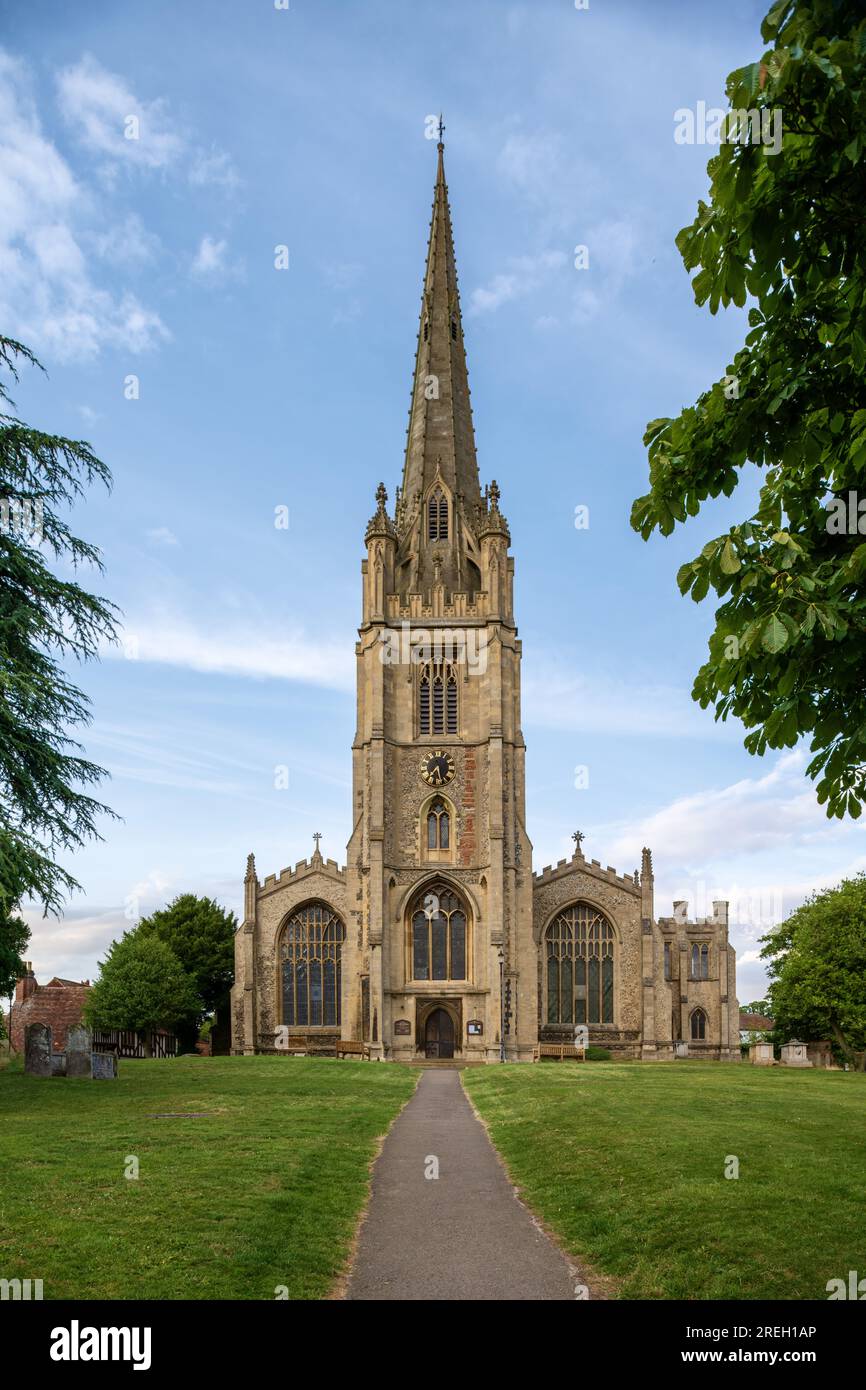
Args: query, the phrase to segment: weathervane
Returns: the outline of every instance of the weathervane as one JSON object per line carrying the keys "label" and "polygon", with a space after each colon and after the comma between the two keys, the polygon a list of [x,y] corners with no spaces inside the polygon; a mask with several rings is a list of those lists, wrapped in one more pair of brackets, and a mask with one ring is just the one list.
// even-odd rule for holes
{"label": "weathervane", "polygon": [[440,113],[438,128],[439,138],[439,143],[443,145],[444,141],[443,139],[445,128],[444,120],[442,113]]}
{"label": "weathervane", "polygon": [[322,834],[320,832],[316,832],[312,835],[316,845],[315,853],[319,853],[319,842],[322,838]]}

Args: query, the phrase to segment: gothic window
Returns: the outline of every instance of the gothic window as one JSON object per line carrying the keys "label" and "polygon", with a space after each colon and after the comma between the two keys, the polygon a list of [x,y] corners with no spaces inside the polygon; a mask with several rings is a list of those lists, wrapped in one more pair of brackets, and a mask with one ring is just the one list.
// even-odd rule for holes
{"label": "gothic window", "polygon": [[708,947],[705,943],[701,945],[695,944],[691,947],[690,975],[693,980],[708,980],[709,954]]}
{"label": "gothic window", "polygon": [[456,669],[450,664],[442,662],[428,662],[421,668],[419,680],[419,732],[423,734],[458,733],[458,690]]}
{"label": "gothic window", "polygon": [[411,916],[412,940],[412,977],[416,980],[465,980],[467,976],[467,911],[462,901],[450,887],[443,883],[437,883],[422,889],[415,901]]}
{"label": "gothic window", "polygon": [[451,327],[451,334],[452,340],[457,341],[457,322],[456,315],[452,315],[450,327]]}
{"label": "gothic window", "polygon": [[442,799],[438,799],[430,805],[427,816],[427,850],[440,850],[447,851],[450,847],[450,816],[447,804]]}
{"label": "gothic window", "polygon": [[425,344],[428,340],[429,334],[429,321],[425,318],[423,329],[423,337]]}
{"label": "gothic window", "polygon": [[340,1024],[341,964],[341,949],[345,934],[343,923],[327,904],[314,901],[293,913],[285,925],[280,938],[279,953],[282,1012],[282,1023],[292,1027],[319,1026],[336,1026]]}
{"label": "gothic window", "polygon": [[672,978],[671,971],[671,944],[668,942],[664,942],[664,979],[669,982]]}
{"label": "gothic window", "polygon": [[547,1022],[551,1024],[593,1024],[613,1022],[614,938],[613,928],[604,916],[590,905],[579,903],[559,913],[546,931]]}
{"label": "gothic window", "polygon": [[428,539],[435,541],[443,541],[448,539],[448,528],[449,514],[448,501],[442,489],[437,487],[430,495],[428,501]]}
{"label": "gothic window", "polygon": [[707,1015],[702,1009],[698,1008],[691,1013],[690,1024],[690,1036],[693,1041],[704,1041],[706,1037]]}

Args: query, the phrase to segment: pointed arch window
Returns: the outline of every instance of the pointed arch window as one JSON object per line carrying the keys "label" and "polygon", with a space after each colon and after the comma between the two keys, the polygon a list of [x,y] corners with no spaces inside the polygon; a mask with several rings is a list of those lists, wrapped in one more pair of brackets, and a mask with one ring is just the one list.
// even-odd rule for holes
{"label": "pointed arch window", "polygon": [[449,510],[448,501],[442,489],[437,487],[430,495],[428,501],[428,539],[435,541],[443,541],[448,539],[449,531]]}
{"label": "pointed arch window", "polygon": [[707,1016],[703,1009],[699,1008],[693,1011],[690,1020],[690,1036],[692,1041],[705,1041],[707,1029]]}
{"label": "pointed arch window", "polygon": [[441,850],[446,851],[450,850],[450,813],[447,803],[439,797],[430,805],[427,815],[427,848],[431,851]]}
{"label": "pointed arch window", "polygon": [[694,944],[691,949],[690,958],[690,977],[694,980],[708,980],[709,956],[708,944]]}
{"label": "pointed arch window", "polygon": [[452,664],[443,662],[428,662],[421,669],[419,679],[419,733],[424,734],[456,734],[458,730],[458,687],[456,670]]}
{"label": "pointed arch window", "polygon": [[548,1024],[604,1024],[614,1022],[614,934],[612,926],[604,916],[589,904],[579,903],[558,914],[548,928],[545,936],[546,958],[547,1016]]}
{"label": "pointed arch window", "polygon": [[345,931],[342,921],[325,902],[312,902],[292,914],[282,930],[278,952],[280,974],[281,1022],[291,1027],[339,1026],[341,1019],[341,954]]}
{"label": "pointed arch window", "polygon": [[412,943],[412,977],[416,980],[465,980],[467,976],[467,929],[468,913],[462,900],[446,883],[435,883],[424,888],[415,899],[411,915]]}

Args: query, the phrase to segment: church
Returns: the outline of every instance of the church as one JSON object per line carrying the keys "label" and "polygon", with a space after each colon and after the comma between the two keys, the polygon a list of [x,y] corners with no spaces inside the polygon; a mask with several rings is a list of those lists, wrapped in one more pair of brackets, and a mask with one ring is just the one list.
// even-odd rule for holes
{"label": "church", "polygon": [[671,917],[655,917],[652,854],[644,848],[640,869],[627,874],[584,857],[578,833],[572,858],[534,873],[525,813],[525,745],[521,729],[521,645],[514,618],[514,561],[498,484],[479,480],[441,131],[403,476],[391,511],[384,484],[375,492],[376,509],[366,528],[357,663],[357,724],[353,748],[352,830],[344,867],[315,850],[310,859],[259,880],[253,854],[248,859],[231,1003],[232,1051],[238,1055],[277,1051],[288,1035],[311,1050],[334,1054],[338,1042],[361,1044],[378,1060],[531,1061],[538,1043],[570,1042],[582,1024],[589,1042],[625,1059],[669,1060],[678,1055],[740,1060],[734,952],[728,941],[727,902],[714,902],[712,917],[689,921],[686,902],[674,902]]}

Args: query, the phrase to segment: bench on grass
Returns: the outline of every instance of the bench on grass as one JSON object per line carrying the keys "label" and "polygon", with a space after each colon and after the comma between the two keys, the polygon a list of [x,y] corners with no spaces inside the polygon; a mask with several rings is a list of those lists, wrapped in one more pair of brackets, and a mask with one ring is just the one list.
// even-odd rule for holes
{"label": "bench on grass", "polygon": [[367,1043],[360,1041],[346,1041],[340,1040],[335,1045],[335,1056],[338,1058],[355,1057],[359,1057],[363,1060],[369,1060],[370,1056],[370,1049]]}
{"label": "bench on grass", "polygon": [[535,1046],[533,1054],[533,1062],[539,1062],[544,1058],[549,1058],[560,1061],[569,1059],[585,1061],[585,1047],[569,1044],[556,1044],[542,1043]]}

